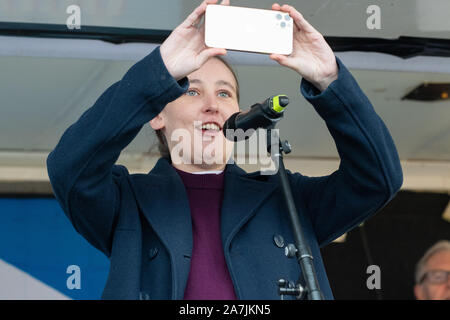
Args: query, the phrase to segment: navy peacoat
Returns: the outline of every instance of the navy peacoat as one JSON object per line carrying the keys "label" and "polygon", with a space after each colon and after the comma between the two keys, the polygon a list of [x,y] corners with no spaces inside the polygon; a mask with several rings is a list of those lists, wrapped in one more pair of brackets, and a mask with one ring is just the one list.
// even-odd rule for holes
{"label": "navy peacoat", "polygon": [[[48,172],[55,196],[76,230],[95,247],[110,258],[110,269],[102,299],[182,299],[188,277],[193,238],[188,200],[183,183],[167,159],[161,158],[148,174],[130,174],[124,166],[115,164],[121,152],[134,138],[143,126],[159,113],[166,105],[186,92],[190,83],[186,77],[177,81],[167,72],[158,48],[132,66],[121,80],[111,85],[81,117],[65,131],[56,147],[47,158]],[[388,203],[402,185],[402,171],[394,143],[386,127],[351,74],[337,57],[339,70],[338,79],[321,93],[309,82],[302,78],[300,90],[325,122],[335,142],[341,160],[338,170],[328,176],[310,177],[297,173],[288,173],[300,220],[313,255],[320,287],[326,299],[333,298],[320,252],[320,248],[367,219]],[[286,207],[276,176],[247,173],[234,164],[226,164],[224,197],[221,215],[221,237],[226,261],[238,299],[278,299],[277,280],[281,278],[297,280],[301,274],[296,259],[286,259],[283,249],[274,244],[274,235],[282,235],[285,244],[294,242]]]}

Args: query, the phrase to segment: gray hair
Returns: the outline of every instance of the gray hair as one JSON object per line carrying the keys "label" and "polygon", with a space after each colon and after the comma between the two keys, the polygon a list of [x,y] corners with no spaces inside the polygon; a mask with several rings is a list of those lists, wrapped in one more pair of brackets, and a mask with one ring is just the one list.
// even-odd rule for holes
{"label": "gray hair", "polygon": [[450,241],[446,240],[443,240],[439,241],[427,250],[423,256],[419,261],[416,266],[415,275],[415,283],[419,285],[420,281],[425,273],[425,266],[429,259],[434,255],[439,252],[444,251],[450,251]]}

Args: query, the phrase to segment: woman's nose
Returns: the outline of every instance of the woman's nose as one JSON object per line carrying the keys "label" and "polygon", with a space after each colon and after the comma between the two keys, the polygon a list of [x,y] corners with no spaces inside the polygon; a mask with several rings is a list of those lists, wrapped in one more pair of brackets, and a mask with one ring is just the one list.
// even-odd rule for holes
{"label": "woman's nose", "polygon": [[203,105],[202,112],[209,113],[217,113],[219,109],[218,108],[218,102],[215,96],[206,96]]}

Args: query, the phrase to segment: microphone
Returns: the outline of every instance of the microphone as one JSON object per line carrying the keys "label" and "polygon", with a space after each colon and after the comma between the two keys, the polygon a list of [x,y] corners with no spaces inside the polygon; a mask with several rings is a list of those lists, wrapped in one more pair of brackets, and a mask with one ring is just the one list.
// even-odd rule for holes
{"label": "microphone", "polygon": [[289,102],[289,98],[285,95],[277,95],[269,98],[261,103],[257,103],[251,106],[250,109],[244,112],[238,112],[229,117],[223,125],[223,131],[224,135],[228,140],[237,141],[243,140],[249,138],[249,135],[240,134],[236,135],[236,130],[242,129],[241,133],[250,129],[266,128],[273,127],[277,121],[278,121],[283,117],[285,108]]}

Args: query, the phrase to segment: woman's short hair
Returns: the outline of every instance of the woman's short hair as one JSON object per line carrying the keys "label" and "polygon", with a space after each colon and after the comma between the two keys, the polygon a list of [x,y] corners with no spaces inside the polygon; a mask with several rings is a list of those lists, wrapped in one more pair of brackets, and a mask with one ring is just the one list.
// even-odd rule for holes
{"label": "woman's short hair", "polygon": [[[170,158],[170,152],[166,138],[162,131],[163,130],[155,130],[156,135],[158,140],[158,150],[162,158],[163,157],[171,159]],[[236,72],[235,72],[231,66],[226,60],[219,56],[215,56],[214,58],[216,58],[220,60],[232,73],[235,79],[236,83],[236,95],[238,103],[240,102],[239,84]]]}
{"label": "woman's short hair", "polygon": [[419,261],[416,266],[415,275],[415,284],[419,284],[423,277],[425,272],[425,266],[429,259],[437,253],[443,251],[450,251],[450,241],[446,240],[441,240],[428,249],[423,256]]}

